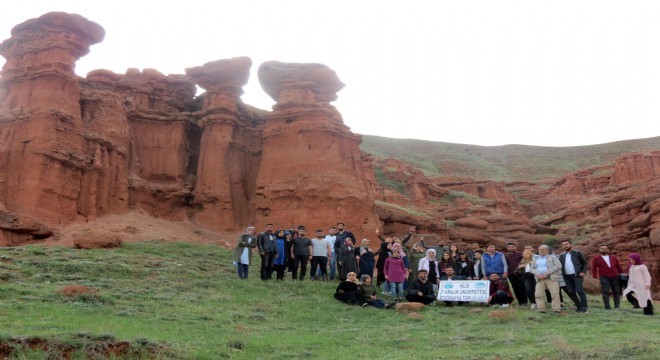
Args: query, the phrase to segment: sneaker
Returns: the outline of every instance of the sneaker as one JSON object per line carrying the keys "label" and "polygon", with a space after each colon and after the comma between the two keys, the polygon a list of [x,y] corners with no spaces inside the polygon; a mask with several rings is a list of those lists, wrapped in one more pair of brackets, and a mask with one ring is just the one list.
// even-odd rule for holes
{"label": "sneaker", "polygon": [[585,314],[588,314],[589,313],[588,308],[582,308],[582,311],[581,312]]}
{"label": "sneaker", "polygon": [[496,304],[490,306],[493,308],[496,308],[501,306],[497,304]]}
{"label": "sneaker", "polygon": [[511,305],[507,304],[504,304],[500,306],[503,308],[507,308]]}
{"label": "sneaker", "polygon": [[387,309],[390,309],[395,307],[396,303],[394,302],[392,302],[385,305],[386,310]]}
{"label": "sneaker", "polygon": [[534,303],[530,305],[530,310],[535,310],[537,309],[537,305]]}
{"label": "sneaker", "polygon": [[369,304],[367,303],[366,302],[362,304],[361,307],[365,307]]}

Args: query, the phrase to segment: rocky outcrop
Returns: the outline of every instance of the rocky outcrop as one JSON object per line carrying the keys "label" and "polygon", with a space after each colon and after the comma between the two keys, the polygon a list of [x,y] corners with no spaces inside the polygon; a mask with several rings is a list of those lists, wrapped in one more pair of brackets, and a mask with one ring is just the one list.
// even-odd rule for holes
{"label": "rocky outcrop", "polygon": [[74,72],[75,61],[89,51],[89,46],[103,40],[104,32],[100,26],[79,16],[61,13],[50,13],[15,26],[12,30],[12,37],[0,44],[0,54],[7,59],[2,71],[0,103],[0,201],[9,211],[32,216],[47,224],[66,223],[83,219],[78,211],[79,189],[86,186],[84,174],[95,167],[94,159],[87,155],[80,104],[80,85]]}
{"label": "rocky outcrop", "polygon": [[[19,244],[25,241],[42,239],[61,226],[135,210],[169,220],[188,220],[218,231],[232,232],[251,224],[274,222],[283,227],[301,224],[324,228],[341,218],[354,231],[378,226],[373,206],[373,178],[370,159],[358,151],[360,137],[350,132],[336,109],[330,105],[343,85],[333,71],[322,65],[267,63],[261,69],[265,90],[279,102],[272,113],[254,108],[240,101],[253,62],[247,57],[220,60],[186,69],[186,74],[165,75],[153,69],[129,69],[124,75],[105,70],[93,70],[83,80],[74,74],[75,60],[86,54],[90,45],[102,40],[104,32],[100,26],[76,14],[50,13],[14,27],[11,38],[0,44],[0,52],[7,60],[2,72],[0,98],[0,202],[7,210],[0,232],[0,244]],[[206,91],[196,97],[197,85]],[[330,174],[324,164],[332,164]]]}
{"label": "rocky outcrop", "polygon": [[311,228],[324,228],[337,221],[344,221],[347,227],[358,234],[374,229],[379,225],[374,210],[374,201],[367,175],[371,169],[368,162],[364,162],[358,146],[361,140],[344,125],[340,113],[328,102],[336,99],[336,93],[344,86],[332,70],[322,64],[289,64],[273,61],[261,65],[258,72],[259,79],[264,89],[276,102],[273,112],[266,115],[263,133],[263,150],[260,169],[257,178],[257,223],[273,222],[278,226],[295,226],[301,224]]}

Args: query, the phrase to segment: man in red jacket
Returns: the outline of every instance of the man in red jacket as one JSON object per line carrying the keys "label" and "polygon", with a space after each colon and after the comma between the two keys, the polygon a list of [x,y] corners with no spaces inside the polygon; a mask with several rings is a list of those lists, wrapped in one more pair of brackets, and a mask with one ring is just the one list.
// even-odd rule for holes
{"label": "man in red jacket", "polygon": [[592,275],[594,279],[599,279],[601,286],[602,294],[602,298],[606,309],[611,309],[610,305],[609,296],[610,292],[612,292],[614,299],[614,306],[617,310],[620,305],[620,288],[618,278],[619,274],[624,272],[617,259],[616,256],[609,255],[609,248],[605,245],[601,245],[599,248],[600,255],[595,256],[592,261]]}

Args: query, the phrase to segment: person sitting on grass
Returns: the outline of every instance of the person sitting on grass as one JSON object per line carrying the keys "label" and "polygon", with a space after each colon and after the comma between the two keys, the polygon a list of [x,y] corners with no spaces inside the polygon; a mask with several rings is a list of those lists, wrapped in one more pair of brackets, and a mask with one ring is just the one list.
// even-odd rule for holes
{"label": "person sitting on grass", "polygon": [[423,304],[428,305],[434,302],[435,300],[433,285],[432,283],[428,281],[428,270],[421,268],[418,271],[418,279],[412,281],[408,289],[408,293],[405,298],[410,302],[418,302]]}
{"label": "person sitting on grass", "polygon": [[340,282],[337,287],[334,296],[335,299],[350,305],[359,305],[363,303],[359,292],[358,285],[355,272],[348,272],[346,280]]}
{"label": "person sitting on grass", "polygon": [[509,286],[508,282],[505,278],[501,277],[496,273],[491,273],[490,278],[490,295],[488,299],[488,303],[494,307],[500,306],[504,308],[508,307],[512,303],[514,299]]}
{"label": "person sitting on grass", "polygon": [[382,299],[378,299],[375,285],[372,282],[372,277],[365,274],[360,277],[361,283],[359,286],[359,292],[364,302],[362,305],[363,307],[368,306],[372,306],[378,308],[392,308],[395,303],[386,304]]}

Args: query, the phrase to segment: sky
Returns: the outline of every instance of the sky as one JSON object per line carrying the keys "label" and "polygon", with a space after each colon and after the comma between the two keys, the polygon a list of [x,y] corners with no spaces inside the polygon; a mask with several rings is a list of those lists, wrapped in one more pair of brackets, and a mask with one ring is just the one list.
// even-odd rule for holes
{"label": "sky", "polygon": [[104,41],[91,47],[91,52],[77,62],[76,73],[83,77],[91,70],[104,68],[123,74],[129,68],[152,68],[166,74],[184,74],[186,68],[221,59],[247,55],[253,62],[249,83],[244,87],[243,102],[269,111],[274,102],[260,87],[256,73],[260,64],[272,60],[295,63],[320,63],[332,68],[346,85],[333,104],[354,133],[488,146],[519,144],[544,146],[575,146],[660,136],[660,1],[480,1],[314,1],[310,0],[166,1],[21,0],[4,7],[0,15],[0,41],[9,38],[13,26],[51,11],[75,12],[104,27],[106,34]]}

